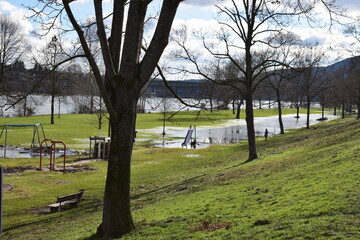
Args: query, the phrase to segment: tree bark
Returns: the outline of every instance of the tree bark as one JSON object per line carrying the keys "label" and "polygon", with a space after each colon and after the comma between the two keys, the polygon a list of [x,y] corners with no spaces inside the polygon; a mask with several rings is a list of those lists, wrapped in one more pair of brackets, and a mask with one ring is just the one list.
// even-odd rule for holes
{"label": "tree bark", "polygon": [[248,141],[248,147],[249,149],[247,162],[249,162],[253,160],[259,158],[257,157],[256,142],[255,132],[254,121],[252,97],[252,94],[247,94],[246,99],[246,117]]}
{"label": "tree bark", "polygon": [[117,118],[111,118],[111,141],[108,168],[105,191],[103,214],[103,220],[101,224],[98,228],[98,235],[105,237],[120,237],[134,229],[134,226],[131,214],[130,201],[130,174],[131,158],[135,133],[136,107],[137,99],[129,94],[117,94],[117,110],[119,117],[117,122],[113,120]]}

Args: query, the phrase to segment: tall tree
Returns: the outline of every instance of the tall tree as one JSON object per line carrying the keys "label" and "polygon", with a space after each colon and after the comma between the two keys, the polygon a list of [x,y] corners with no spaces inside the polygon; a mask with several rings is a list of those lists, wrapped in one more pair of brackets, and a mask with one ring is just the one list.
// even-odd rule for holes
{"label": "tall tree", "polygon": [[50,95],[50,103],[51,101],[50,110],[51,108],[50,115],[50,124],[55,124],[55,99],[60,97],[61,93],[64,92],[64,88],[66,84],[66,77],[65,70],[59,66],[62,61],[67,57],[63,49],[63,43],[61,39],[60,40],[55,34],[51,39],[51,41],[38,53],[42,58],[36,61],[42,62],[43,68],[48,70],[47,77],[42,80],[44,91]]}
{"label": "tall tree", "polygon": [[282,63],[281,65],[272,70],[271,74],[268,73],[267,82],[275,92],[278,111],[278,118],[280,130],[280,135],[285,133],[284,129],[284,125],[282,119],[282,94],[288,82],[293,75],[291,70],[289,68],[294,60],[295,56],[292,50],[293,47],[300,43],[300,39],[296,34],[290,33],[284,34],[280,33],[273,36],[270,40],[271,44],[276,47],[276,52],[278,61]]}
{"label": "tall tree", "polygon": [[321,67],[322,61],[325,56],[322,50],[317,48],[317,46],[303,46],[300,51],[295,64],[294,64],[297,68],[298,74],[295,80],[300,82],[301,91],[304,95],[307,109],[307,113],[306,128],[309,129],[310,127],[310,113],[311,103],[315,98],[319,98],[321,93],[330,87],[331,81],[331,74],[325,67]]}
{"label": "tall tree", "polygon": [[3,94],[6,90],[5,75],[8,68],[10,64],[14,62],[20,58],[25,49],[25,39],[22,33],[18,23],[10,18],[10,16],[6,14],[0,13],[0,89]]}
{"label": "tall tree", "polygon": [[[66,17],[61,13],[65,12],[67,17],[78,36],[83,50],[94,74],[98,86],[110,116],[111,134],[111,142],[105,190],[102,222],[98,228],[98,235],[105,237],[119,237],[131,231],[134,227],[130,207],[130,165],[135,133],[136,107],[141,90],[149,80],[167,44],[170,31],[178,6],[182,0],[162,0],[157,24],[150,43],[145,53],[141,55],[145,19],[148,12],[148,6],[153,0],[123,0],[113,1],[111,19],[104,13],[102,0],[94,0],[94,6],[98,38],[100,43],[105,73],[102,74],[100,66],[96,61],[84,35],[85,28],[74,14],[72,7],[76,2],[69,0],[62,0],[62,4],[57,1],[49,1],[37,0],[45,5],[44,11],[49,11],[50,15],[37,14],[33,16],[34,21],[44,16],[52,17],[52,24],[58,17]],[[110,31],[106,26],[106,21],[109,21]],[[41,21],[45,24],[49,21]]]}
{"label": "tall tree", "polygon": [[[335,0],[289,0],[285,1],[277,0],[244,0],[242,1],[230,0],[228,5],[220,6],[216,6],[222,19],[218,20],[223,30],[212,35],[208,33],[202,37],[204,48],[217,59],[222,59],[232,63],[238,70],[238,78],[236,86],[231,83],[234,87],[239,88],[238,84],[242,85],[246,109],[246,115],[248,146],[248,157],[247,161],[252,161],[258,157],[255,139],[255,135],[253,105],[253,94],[257,87],[265,78],[264,72],[267,68],[278,64],[278,61],[273,54],[263,54],[267,52],[271,53],[271,44],[265,40],[268,35],[272,33],[279,33],[284,31],[284,27],[289,27],[293,17],[305,16],[309,20],[311,11],[318,7],[323,7],[330,12],[330,21],[332,21],[332,10],[335,6]],[[197,72],[205,78],[211,79],[202,68],[198,61],[198,55],[192,53],[186,45],[184,40],[175,39],[176,43],[183,49],[183,55],[179,59],[187,59],[194,63],[196,71],[190,71],[191,74]],[[217,36],[218,43],[214,43],[212,36]],[[238,61],[239,54],[243,61]],[[185,31],[185,38],[188,36]],[[314,21],[307,21],[313,23]]]}

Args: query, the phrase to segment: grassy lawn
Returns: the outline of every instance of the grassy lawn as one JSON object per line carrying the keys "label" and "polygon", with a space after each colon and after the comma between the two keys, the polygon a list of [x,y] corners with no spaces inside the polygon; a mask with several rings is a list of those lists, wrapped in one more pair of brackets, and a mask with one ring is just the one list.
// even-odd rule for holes
{"label": "grassy lawn", "polygon": [[[131,195],[133,214],[136,230],[121,239],[199,239],[360,239],[360,121],[349,118],[319,124],[316,130],[297,129],[291,131],[285,135],[272,137],[266,142],[259,138],[258,145],[259,159],[244,165],[247,155],[247,142],[228,146],[214,146],[204,149],[170,149],[137,147],[133,154]],[[105,161],[88,162],[77,164],[76,171],[68,173],[36,171],[32,168],[38,165],[38,159],[0,159],[1,165],[5,167],[5,175],[4,184],[8,187],[4,192],[3,225],[3,239],[96,239],[93,235],[101,221],[103,192],[107,165]],[[49,215],[45,206],[55,202],[57,196],[76,192],[80,189],[86,189],[80,207]],[[151,114],[138,115],[138,128],[161,126],[161,115]],[[78,124],[76,130],[79,134],[66,131],[67,138],[71,139],[72,134],[78,138],[89,137],[82,124]],[[174,125],[189,125],[188,113],[173,122]],[[231,112],[225,111],[215,118],[219,121],[233,116]],[[61,118],[71,126],[71,118],[80,117],[75,115],[65,115]],[[69,158],[68,164],[80,162],[80,159]],[[90,119],[90,115],[81,115],[84,123]],[[204,119],[201,124],[210,125]],[[264,111],[256,114],[271,114]],[[53,127],[61,125],[60,121]],[[8,119],[1,119],[2,123]]]}

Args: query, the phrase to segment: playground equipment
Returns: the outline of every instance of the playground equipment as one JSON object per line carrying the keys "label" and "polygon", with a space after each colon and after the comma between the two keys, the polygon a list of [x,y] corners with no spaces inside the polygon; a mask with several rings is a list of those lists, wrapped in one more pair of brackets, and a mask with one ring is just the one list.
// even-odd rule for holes
{"label": "playground equipment", "polygon": [[[40,147],[40,171],[42,171],[42,157],[44,149],[43,147],[43,143],[51,142],[51,144],[49,148],[50,164],[50,165],[49,169],[54,171],[55,169],[56,150],[56,144],[60,143],[61,144],[63,145],[63,152],[64,150],[63,159],[63,172],[67,171],[66,170],[65,161],[66,163],[66,144],[61,141],[55,141],[51,139],[46,139],[46,138],[41,142]],[[46,148],[48,148],[47,146]]]}
{"label": "playground equipment", "polygon": [[21,127],[33,127],[33,135],[31,145],[30,147],[33,153],[35,150],[35,139],[37,134],[37,142],[40,146],[40,141],[39,126],[41,127],[43,138],[46,138],[45,135],[43,127],[40,122],[36,124],[22,125],[3,125],[2,128],[0,135],[0,140],[5,130],[5,134],[4,153],[4,158],[6,158],[7,140],[8,132],[8,128],[11,127],[16,127],[14,128]]}
{"label": "playground equipment", "polygon": [[[90,158],[94,158],[103,159],[108,158],[110,149],[110,142],[111,138],[109,137],[104,137],[92,136],[88,138],[90,139],[90,140],[89,157]],[[94,141],[94,149],[92,149],[92,141]]]}
{"label": "playground equipment", "polygon": [[[195,124],[193,129],[191,125],[190,125],[189,129],[187,133],[183,143],[181,145],[183,149],[184,145],[187,149],[187,145],[189,144],[190,141],[190,146],[195,149],[196,147],[196,126]],[[194,139],[193,141],[192,136],[193,132],[195,135]]]}

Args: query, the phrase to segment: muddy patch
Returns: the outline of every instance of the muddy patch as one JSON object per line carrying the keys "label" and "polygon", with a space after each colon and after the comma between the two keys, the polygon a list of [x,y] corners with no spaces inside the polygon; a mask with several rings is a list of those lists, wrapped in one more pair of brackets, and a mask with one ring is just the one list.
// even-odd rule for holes
{"label": "muddy patch", "polygon": [[66,167],[66,171],[64,171],[70,173],[83,172],[94,171],[98,171],[98,169],[96,168],[91,167],[84,165],[73,165]]}
{"label": "muddy patch", "polygon": [[14,167],[5,167],[3,168],[3,172],[5,175],[9,175],[19,173],[26,171],[36,171],[37,169],[36,167],[30,166],[18,166]]}
{"label": "muddy patch", "polygon": [[3,188],[4,191],[9,191],[13,189],[14,187],[15,189],[15,185],[9,184],[3,184],[2,188]]}
{"label": "muddy patch", "polygon": [[56,181],[55,184],[69,184],[74,183],[74,181]]}
{"label": "muddy patch", "polygon": [[27,212],[37,214],[43,215],[44,214],[50,214],[50,208],[48,207],[39,207],[35,208],[31,208],[26,211]]}
{"label": "muddy patch", "polygon": [[[98,170],[99,169],[88,166],[82,164],[78,165],[75,164],[67,165],[64,172],[62,167],[57,167],[55,171],[60,172],[74,173],[79,172],[98,171]],[[5,176],[7,176],[21,173],[27,171],[39,171],[40,169],[36,167],[32,166],[17,166],[15,167],[4,167],[3,170]],[[44,167],[43,166],[42,171],[50,171],[50,169],[46,167]]]}

